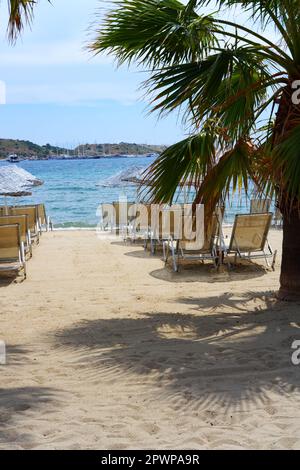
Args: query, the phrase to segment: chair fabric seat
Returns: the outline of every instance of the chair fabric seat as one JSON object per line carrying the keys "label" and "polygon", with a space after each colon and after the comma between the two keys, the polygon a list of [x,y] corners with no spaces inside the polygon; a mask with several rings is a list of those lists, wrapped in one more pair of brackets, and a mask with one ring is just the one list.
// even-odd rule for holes
{"label": "chair fabric seat", "polygon": [[9,262],[9,261],[2,264],[1,259],[0,261],[0,271],[18,271],[23,267],[22,263],[14,261]]}

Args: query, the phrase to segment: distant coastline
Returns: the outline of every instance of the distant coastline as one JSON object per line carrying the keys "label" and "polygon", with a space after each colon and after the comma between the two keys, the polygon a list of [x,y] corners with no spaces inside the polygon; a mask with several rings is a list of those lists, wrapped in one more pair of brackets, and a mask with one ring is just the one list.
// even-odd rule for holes
{"label": "distant coastline", "polygon": [[[153,158],[159,154],[155,154],[137,155],[119,155],[85,156],[77,156],[79,157],[73,156],[57,157],[53,156],[49,157],[24,157],[19,161],[68,161],[91,160],[99,160],[118,159],[141,158]],[[0,158],[0,162],[5,162],[7,158]]]}
{"label": "distant coastline", "polygon": [[23,160],[67,160],[90,159],[113,158],[154,157],[162,153],[167,147],[163,145],[154,145],[130,143],[123,142],[119,143],[88,144],[79,145],[73,148],[68,148],[56,146],[48,144],[42,146],[29,141],[8,139],[0,139],[0,160],[5,160],[10,155],[14,155]]}

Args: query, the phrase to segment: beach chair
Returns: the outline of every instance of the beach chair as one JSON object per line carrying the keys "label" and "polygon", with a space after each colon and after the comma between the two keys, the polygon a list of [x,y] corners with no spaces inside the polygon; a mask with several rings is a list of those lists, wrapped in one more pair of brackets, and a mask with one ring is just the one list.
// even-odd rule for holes
{"label": "beach chair", "polygon": [[29,254],[31,258],[32,256],[32,246],[30,233],[28,220],[28,216],[26,215],[21,215],[19,216],[0,216],[0,226],[5,225],[14,225],[19,224],[20,228],[20,232],[21,240],[24,246],[25,254]]}
{"label": "beach chair", "polygon": [[236,215],[230,242],[229,246],[224,248],[225,256],[232,254],[234,254],[236,263],[238,258],[250,260],[263,258],[266,262],[267,266],[270,267],[269,259],[273,259],[271,266],[274,271],[277,252],[276,250],[274,253],[268,241],[268,235],[272,220],[273,214],[271,213],[259,213],[257,214],[250,214]]}
{"label": "beach chair", "polygon": [[41,204],[43,203],[39,204],[38,205],[38,214],[41,226],[47,231],[45,232],[53,231],[53,224],[51,219],[50,216],[47,215],[45,204]]}
{"label": "beach chair", "polygon": [[134,221],[134,216],[129,216],[130,207],[135,205],[135,202],[129,202],[113,202],[113,206],[114,210],[112,215],[111,226],[111,231],[116,231],[117,234],[122,234],[124,241],[128,229],[130,225]]}
{"label": "beach chair", "polygon": [[136,225],[135,221],[138,214],[137,211],[138,204],[135,202],[127,202],[127,206],[126,221],[120,228],[122,232],[124,242],[127,243],[128,239],[132,242],[136,242],[137,239],[135,235],[136,235]]}
{"label": "beach chair", "polygon": [[271,199],[252,199],[251,202],[250,213],[253,214],[262,213],[266,213],[270,212],[271,203],[272,203]]}
{"label": "beach chair", "polygon": [[9,211],[11,206],[0,206],[0,216],[2,216],[9,215]]}
{"label": "beach chair", "polygon": [[165,241],[170,240],[170,238],[175,236],[176,240],[175,232],[177,233],[182,231],[183,205],[168,206],[160,205],[156,205],[151,207],[150,218],[150,224],[148,236],[148,240],[150,241],[150,250],[152,254],[155,254],[158,245],[161,245],[163,247]]}
{"label": "beach chair", "polygon": [[29,229],[31,238],[31,240],[37,242],[35,243],[39,244],[40,234],[40,230],[37,206],[13,206],[15,207],[10,207],[9,211],[9,215],[26,215],[28,218]]}
{"label": "beach chair", "polygon": [[[224,213],[224,208],[217,210],[206,224],[204,231],[204,227],[198,227],[203,233],[197,233],[195,239],[191,239],[188,235],[190,231],[194,231],[196,226],[195,219],[185,216],[183,218],[183,227],[182,236],[176,240],[175,236],[164,242],[164,259],[166,266],[167,264],[171,253],[173,264],[173,268],[174,272],[178,272],[181,260],[184,260],[190,262],[199,262],[203,263],[207,260],[213,261],[216,267],[217,266],[220,254],[218,248],[218,240],[221,247],[223,243],[222,225]],[[184,226],[190,226],[188,230],[184,229]]]}
{"label": "beach chair", "polygon": [[47,215],[46,210],[45,204],[41,203],[36,205],[38,213],[38,217],[40,228],[40,230],[41,234],[43,230],[47,232],[52,231],[53,231],[53,225],[51,220],[49,216]]}
{"label": "beach chair", "polygon": [[281,212],[279,208],[276,208],[276,209],[273,220],[273,227],[280,230],[281,229],[283,228],[283,218]]}
{"label": "beach chair", "polygon": [[144,248],[147,243],[149,238],[149,231],[151,212],[151,207],[149,204],[137,203],[131,203],[128,208],[128,224],[124,239],[125,242],[129,241],[133,243],[140,241],[144,244]]}
{"label": "beach chair", "polygon": [[[140,210],[140,212],[136,218],[135,223],[135,229],[137,237],[141,239],[143,242],[145,252],[146,251],[147,251],[150,241],[150,248],[151,246],[151,223],[152,205],[148,203],[141,203],[142,207],[143,207],[142,212]],[[142,213],[141,221],[140,218],[139,218]]]}
{"label": "beach chair", "polygon": [[107,204],[103,203],[98,207],[97,213],[97,217],[98,215],[100,219],[100,224],[99,226],[102,232],[103,231],[112,230],[112,225],[113,217],[112,217],[110,209],[111,209],[111,204]]}
{"label": "beach chair", "polygon": [[40,234],[42,234],[43,230],[47,232],[52,231],[53,231],[53,225],[51,220],[49,216],[47,216],[45,204],[41,203],[39,204],[31,204],[19,206],[12,206],[15,207],[32,207],[36,206],[37,207],[38,217],[39,226],[40,230]]}
{"label": "beach chair", "polygon": [[27,272],[26,271],[26,265],[24,249],[22,241],[21,242],[20,228],[19,224],[15,224],[11,225],[0,225],[0,272],[11,272],[9,271],[18,272],[23,270],[24,275],[24,279],[26,279]]}

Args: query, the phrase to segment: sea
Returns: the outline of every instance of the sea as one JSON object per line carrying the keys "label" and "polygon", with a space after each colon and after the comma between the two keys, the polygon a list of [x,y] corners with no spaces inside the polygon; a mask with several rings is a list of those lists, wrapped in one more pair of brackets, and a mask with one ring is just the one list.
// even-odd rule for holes
{"label": "sea", "polygon": [[[153,157],[127,157],[122,158],[110,157],[97,159],[55,160],[23,161],[17,164],[45,182],[43,186],[32,188],[32,196],[15,199],[9,198],[7,203],[16,204],[45,203],[47,211],[57,229],[86,229],[96,227],[99,222],[99,214],[98,209],[101,203],[110,203],[126,197],[130,201],[137,200],[137,186],[125,183],[118,179],[118,175],[146,168],[154,161]],[[232,224],[236,213],[249,213],[250,201],[243,192],[228,202],[225,219],[225,223]],[[193,200],[193,194],[179,194],[178,200]],[[2,165],[8,163],[0,163]]]}

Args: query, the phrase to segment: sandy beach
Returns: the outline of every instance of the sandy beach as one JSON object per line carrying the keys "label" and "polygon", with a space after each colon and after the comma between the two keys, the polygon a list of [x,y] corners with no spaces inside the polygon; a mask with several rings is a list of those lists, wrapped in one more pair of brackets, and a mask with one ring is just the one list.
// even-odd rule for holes
{"label": "sandy beach", "polygon": [[[292,342],[300,338],[299,305],[278,302],[273,294],[279,283],[279,255],[275,273],[266,269],[263,264],[241,265],[229,273],[217,274],[208,266],[185,266],[178,275],[165,268],[159,256],[151,257],[140,247],[98,238],[94,232],[73,231],[44,234],[28,266],[28,280],[22,283],[0,282],[0,339],[7,344],[7,364],[0,367],[0,449],[153,449],[300,449],[300,368],[291,364]],[[281,232],[271,231],[271,244],[280,250]]]}

